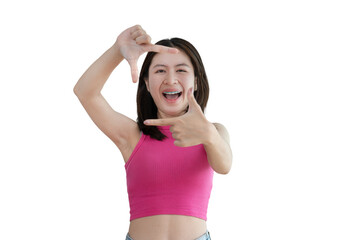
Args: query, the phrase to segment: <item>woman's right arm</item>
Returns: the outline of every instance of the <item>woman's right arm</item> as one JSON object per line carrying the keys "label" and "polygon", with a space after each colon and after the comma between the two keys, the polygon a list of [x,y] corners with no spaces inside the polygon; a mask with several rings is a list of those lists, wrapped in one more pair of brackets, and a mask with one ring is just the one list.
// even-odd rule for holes
{"label": "woman's right arm", "polygon": [[160,52],[178,53],[176,49],[151,44],[151,37],[138,25],[126,29],[120,34],[114,44],[98,59],[90,66],[77,82],[74,88],[74,92],[89,115],[98,128],[113,141],[120,150],[126,160],[129,150],[135,141],[136,143],[140,136],[140,131],[135,121],[118,112],[114,111],[102,95],[101,91],[105,83],[114,69],[118,66],[123,59],[126,59],[130,65],[133,82],[137,82],[137,61],[141,54],[149,51]]}
{"label": "woman's right arm", "polygon": [[80,78],[74,88],[74,92],[84,108],[98,128],[113,141],[123,154],[123,149],[127,147],[129,142],[133,138],[139,133],[136,122],[122,114],[115,111],[112,108],[102,95],[101,90],[112,72],[124,58],[121,54],[116,43],[108,49],[105,53],[92,64]]}

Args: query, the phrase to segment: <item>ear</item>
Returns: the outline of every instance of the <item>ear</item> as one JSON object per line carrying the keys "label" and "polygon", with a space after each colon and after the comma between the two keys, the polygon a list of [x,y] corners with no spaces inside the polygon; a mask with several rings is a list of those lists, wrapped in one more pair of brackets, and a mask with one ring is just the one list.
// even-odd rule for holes
{"label": "ear", "polygon": [[149,87],[149,82],[147,78],[144,78],[145,83],[147,88],[147,91],[150,92]]}
{"label": "ear", "polygon": [[194,91],[197,91],[197,83],[198,81],[196,76],[194,84]]}

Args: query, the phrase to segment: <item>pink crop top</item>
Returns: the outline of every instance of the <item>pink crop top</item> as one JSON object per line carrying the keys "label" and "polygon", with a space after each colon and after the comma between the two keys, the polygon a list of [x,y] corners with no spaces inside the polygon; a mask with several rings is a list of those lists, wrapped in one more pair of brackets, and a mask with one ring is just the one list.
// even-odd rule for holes
{"label": "pink crop top", "polygon": [[206,152],[202,144],[189,147],[181,147],[175,146],[170,130],[170,126],[158,127],[162,133],[168,137],[162,141],[159,141],[151,138],[147,135],[142,134],[140,139],[128,161],[125,165],[127,181],[127,187],[130,209],[130,221],[143,217],[162,214],[171,214],[191,216],[207,220],[207,211],[212,185],[214,172],[208,162]]}

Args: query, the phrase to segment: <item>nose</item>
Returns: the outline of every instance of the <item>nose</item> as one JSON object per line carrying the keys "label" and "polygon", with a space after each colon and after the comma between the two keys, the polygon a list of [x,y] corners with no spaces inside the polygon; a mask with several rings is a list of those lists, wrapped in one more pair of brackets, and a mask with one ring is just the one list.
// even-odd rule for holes
{"label": "nose", "polygon": [[175,75],[171,70],[166,76],[164,82],[164,83],[169,85],[176,84],[178,82]]}

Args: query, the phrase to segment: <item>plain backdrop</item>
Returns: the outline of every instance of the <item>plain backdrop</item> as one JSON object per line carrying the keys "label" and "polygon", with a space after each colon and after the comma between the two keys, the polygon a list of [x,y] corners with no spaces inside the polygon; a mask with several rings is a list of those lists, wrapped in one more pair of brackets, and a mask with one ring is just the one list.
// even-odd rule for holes
{"label": "plain backdrop", "polygon": [[[222,123],[229,130],[233,155],[233,167],[228,175],[215,175],[208,211],[208,226],[213,240],[308,239],[360,239],[360,83],[360,9],[355,1],[330,1],[310,0],[296,1],[264,0],[242,1],[119,1],[27,1],[22,0],[0,2],[0,80],[0,141],[0,240],[35,239],[39,240],[124,239],[129,227],[129,209],[124,164],[120,151],[93,123],[74,94],[73,87],[86,69],[113,44],[119,34],[128,27],[139,24],[152,36],[153,42],[170,37],[181,37],[191,42],[201,54],[210,81],[210,95],[206,115],[209,121]],[[132,84],[129,65],[124,61],[112,73],[102,92],[113,108],[135,120],[137,115],[135,99],[137,84]],[[138,61],[139,70],[144,57]]]}

